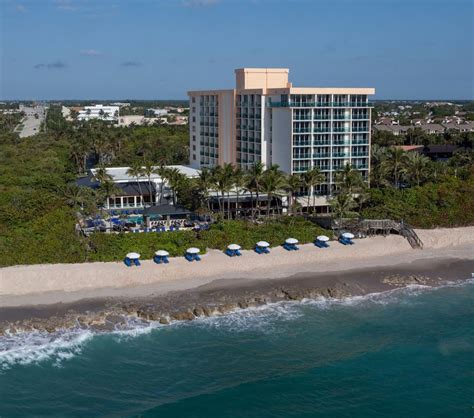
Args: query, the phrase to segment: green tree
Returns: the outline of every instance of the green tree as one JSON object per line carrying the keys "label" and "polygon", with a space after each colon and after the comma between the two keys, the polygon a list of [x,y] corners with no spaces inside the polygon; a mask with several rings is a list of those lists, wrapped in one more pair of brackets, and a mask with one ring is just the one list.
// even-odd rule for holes
{"label": "green tree", "polygon": [[262,178],[261,185],[261,191],[267,194],[267,216],[271,215],[270,214],[270,210],[272,201],[274,196],[280,196],[284,193],[284,189],[286,182],[284,174],[277,167],[266,170]]}
{"label": "green tree", "polygon": [[310,199],[312,195],[313,201],[313,210],[315,205],[315,186],[319,185],[325,181],[325,177],[318,167],[314,167],[303,174],[303,183],[307,189],[308,197],[307,205],[308,203],[308,213],[310,206]]}
{"label": "green tree", "polygon": [[287,180],[286,189],[289,194],[288,198],[290,214],[291,212],[292,214],[296,206],[296,200],[295,196],[299,191],[302,185],[302,180],[300,175],[296,174],[292,174],[287,177],[286,182]]}
{"label": "green tree", "polygon": [[143,193],[141,188],[141,184],[140,180],[142,175],[142,166],[138,162],[134,162],[127,170],[126,174],[131,177],[135,179],[138,187],[140,196],[141,202],[143,202]]}
{"label": "green tree", "polygon": [[429,174],[429,167],[430,161],[428,157],[422,155],[416,152],[412,152],[407,154],[404,161],[403,174],[406,181],[411,185],[415,185],[419,186],[421,182],[427,178]]}

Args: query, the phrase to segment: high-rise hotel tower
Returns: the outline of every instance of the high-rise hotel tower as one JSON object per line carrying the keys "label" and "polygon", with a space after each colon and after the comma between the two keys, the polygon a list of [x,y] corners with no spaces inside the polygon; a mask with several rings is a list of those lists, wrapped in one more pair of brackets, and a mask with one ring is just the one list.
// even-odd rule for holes
{"label": "high-rise hotel tower", "polygon": [[368,180],[370,164],[371,104],[367,99],[376,92],[374,88],[306,88],[294,87],[288,81],[288,68],[243,68],[235,70],[237,88],[225,90],[190,91],[190,114],[189,118],[190,136],[190,164],[195,168],[210,167],[228,162],[246,169],[258,160],[267,166],[278,164],[282,170],[288,173],[302,173],[316,166],[326,175],[326,181],[314,192],[319,195],[328,195],[335,180],[335,173],[348,163],[362,173],[363,177]]}

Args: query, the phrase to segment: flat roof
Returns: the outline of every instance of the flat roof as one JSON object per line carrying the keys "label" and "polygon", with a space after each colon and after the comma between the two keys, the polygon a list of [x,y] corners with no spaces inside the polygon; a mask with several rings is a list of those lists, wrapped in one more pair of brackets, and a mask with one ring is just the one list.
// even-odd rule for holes
{"label": "flat roof", "polygon": [[[113,182],[131,182],[136,181],[136,178],[130,176],[126,173],[130,167],[106,167],[107,174],[111,176]],[[178,168],[179,172],[189,177],[197,177],[200,171],[195,169],[188,166],[180,165],[170,165],[166,168]],[[159,175],[154,173],[150,176],[151,180],[158,180],[162,178]],[[141,176],[138,180],[144,181],[148,181],[148,176]],[[92,174],[95,175],[96,169],[91,169]],[[158,168],[158,166],[154,166],[154,168]]]}

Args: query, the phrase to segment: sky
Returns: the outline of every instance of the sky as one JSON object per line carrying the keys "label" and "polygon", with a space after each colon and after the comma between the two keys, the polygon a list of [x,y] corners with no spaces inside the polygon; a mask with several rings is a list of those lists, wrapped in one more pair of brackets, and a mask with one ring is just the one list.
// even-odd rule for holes
{"label": "sky", "polygon": [[376,99],[474,99],[474,0],[0,0],[0,100],[114,99],[186,99],[188,90],[234,87],[234,69],[245,67],[282,67],[290,69],[290,79],[294,86],[315,87],[376,87]]}

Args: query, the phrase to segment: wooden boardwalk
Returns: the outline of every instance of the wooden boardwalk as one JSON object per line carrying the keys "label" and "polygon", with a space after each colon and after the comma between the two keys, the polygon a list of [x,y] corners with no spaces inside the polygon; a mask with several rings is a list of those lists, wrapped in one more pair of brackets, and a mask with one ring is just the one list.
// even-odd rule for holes
{"label": "wooden boardwalk", "polygon": [[423,243],[411,226],[402,221],[398,222],[388,219],[377,220],[367,219],[353,219],[355,220],[345,219],[340,227],[337,222],[333,222],[332,226],[334,230],[348,230],[356,235],[363,236],[368,236],[381,234],[386,235],[396,233],[406,238],[412,247],[412,248],[423,249]]}

